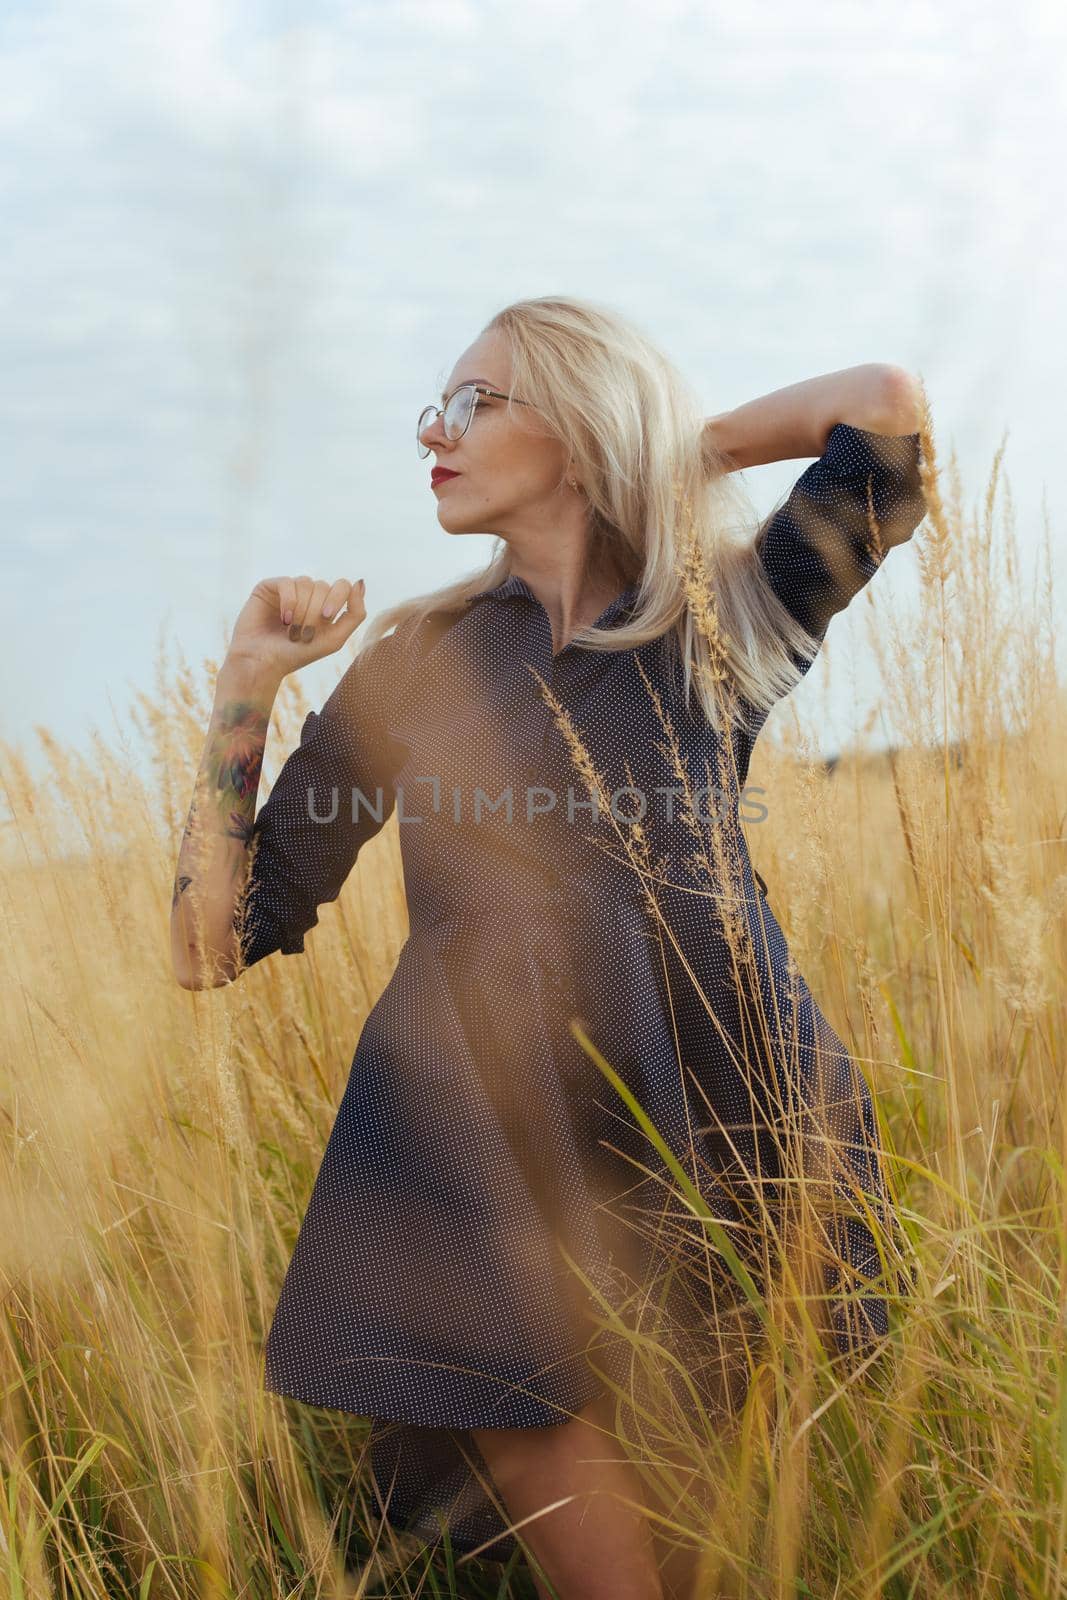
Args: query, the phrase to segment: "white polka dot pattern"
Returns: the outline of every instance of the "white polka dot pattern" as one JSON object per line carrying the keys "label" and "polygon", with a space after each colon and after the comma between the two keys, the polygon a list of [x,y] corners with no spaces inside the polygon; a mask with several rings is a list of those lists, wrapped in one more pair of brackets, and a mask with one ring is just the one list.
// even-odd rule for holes
{"label": "white polka dot pattern", "polygon": [[[759,1181],[773,1210],[784,1178],[769,1085],[788,1103],[817,1081],[834,1092],[830,1124],[841,1160],[832,1231],[845,1262],[877,1278],[875,1244],[848,1195],[858,1183],[882,1217],[887,1207],[869,1088],[814,1003],[753,874],[736,811],[760,717],[726,744],[679,694],[663,637],[634,650],[600,655],[572,643],[553,657],[550,619],[526,583],[515,575],[456,609],[403,625],[357,657],[317,714],[312,711],[258,819],[244,960],[302,951],[318,905],[337,896],[363,843],[397,810],[411,932],[389,983],[366,1021],[266,1340],[266,1388],[304,1402],[374,1418],[372,1465],[392,1521],[434,1539],[446,1514],[454,1547],[466,1551],[504,1528],[464,1461],[465,1450],[485,1473],[468,1429],[559,1423],[604,1389],[591,1359],[585,1297],[559,1246],[609,1298],[621,1282],[651,1282],[666,1260],[647,1220],[656,1213],[663,1165],[567,1026],[576,1016],[745,1249],[745,1197]],[[886,438],[840,423],[755,545],[777,596],[816,638],[876,569],[865,512],[869,487],[884,549],[907,538],[923,516],[918,434]],[[608,815],[595,813],[530,667],[562,702],[614,797],[623,832],[642,803],[665,940]],[[706,827],[709,865],[701,881],[663,733],[638,666],[662,694],[694,785],[714,784],[726,757],[730,806]],[[861,1352],[887,1328],[885,1300],[874,1292],[833,1310],[838,1349]],[[594,1357],[625,1385],[627,1350],[604,1341]],[[597,619],[602,627],[623,620],[637,593],[631,585]],[[689,1300],[695,1352],[710,1306]],[[748,954],[739,967],[727,942],[731,918]],[[504,1561],[514,1545],[506,1535],[489,1552]],[[758,1238],[744,1259],[758,1272]]]}

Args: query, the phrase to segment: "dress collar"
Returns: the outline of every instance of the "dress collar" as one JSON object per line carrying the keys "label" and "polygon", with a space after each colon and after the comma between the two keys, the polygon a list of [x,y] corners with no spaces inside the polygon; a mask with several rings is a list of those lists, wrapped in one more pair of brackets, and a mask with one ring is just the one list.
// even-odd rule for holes
{"label": "dress collar", "polygon": [[[512,573],[500,583],[492,587],[485,589],[467,597],[469,603],[487,597],[505,598],[519,593],[541,604],[529,585],[518,574]],[[639,588],[638,581],[627,586],[605,609],[595,621],[595,626],[604,626],[635,599]]]}
{"label": "dress collar", "polygon": [[521,592],[532,598],[533,594],[528,584],[516,574],[513,573],[496,585],[477,592],[467,597],[468,602],[488,596],[506,597],[512,594]]}

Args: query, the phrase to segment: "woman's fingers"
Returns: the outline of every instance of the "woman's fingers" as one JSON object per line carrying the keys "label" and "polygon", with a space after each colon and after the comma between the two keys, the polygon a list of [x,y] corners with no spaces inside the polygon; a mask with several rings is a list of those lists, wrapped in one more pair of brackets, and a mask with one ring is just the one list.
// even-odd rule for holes
{"label": "woman's fingers", "polygon": [[277,579],[277,586],[280,618],[282,625],[287,626],[292,622],[296,603],[296,586],[295,581],[292,577],[287,576]]}
{"label": "woman's fingers", "polygon": [[288,672],[340,649],[366,616],[363,579],[352,585],[347,579],[317,580],[306,574],[260,580],[235,625],[233,646],[246,653],[266,658],[279,649],[278,662]]}
{"label": "woman's fingers", "polygon": [[343,613],[337,616],[332,626],[337,633],[339,644],[344,643],[365,618],[366,613],[364,601],[365,593],[365,581],[361,579],[354,585],[345,584],[347,608]]}
{"label": "woman's fingers", "polygon": [[331,583],[305,574],[295,577],[286,575],[258,580],[236,620],[229,648],[235,656],[280,670],[282,676],[339,650],[365,618],[363,579],[352,585],[342,578]]}
{"label": "woman's fingers", "polygon": [[321,609],[328,587],[325,582],[312,580],[307,574],[297,578],[297,596],[292,624],[289,629],[289,637],[293,642],[309,644],[314,640],[316,624],[322,626]]}
{"label": "woman's fingers", "polygon": [[309,575],[304,574],[291,579],[294,595],[288,631],[288,636],[291,641],[297,643],[301,641],[303,622],[312,581]]}
{"label": "woman's fingers", "polygon": [[348,581],[344,579],[338,579],[330,587],[321,609],[321,617],[324,622],[328,622],[334,618],[347,601],[351,587]]}

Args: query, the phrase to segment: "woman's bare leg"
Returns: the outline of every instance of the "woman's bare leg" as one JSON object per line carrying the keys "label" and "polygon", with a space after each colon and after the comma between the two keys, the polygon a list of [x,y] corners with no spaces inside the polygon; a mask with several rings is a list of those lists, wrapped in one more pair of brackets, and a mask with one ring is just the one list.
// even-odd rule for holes
{"label": "woman's bare leg", "polygon": [[[694,1592],[702,1556],[701,1550],[685,1543],[672,1543],[672,1535],[655,1522],[651,1522],[653,1541],[665,1600],[705,1600]],[[685,1492],[693,1477],[693,1461],[687,1453],[660,1446],[661,1450],[679,1467],[679,1481],[683,1491],[680,1497],[683,1504],[690,1505]],[[688,1513],[683,1513],[678,1503],[663,1503],[662,1513],[685,1526]],[[704,1506],[703,1516],[710,1516],[713,1510],[706,1494],[698,1490],[697,1497]]]}
{"label": "woman's bare leg", "polygon": [[[654,1509],[670,1520],[691,1531],[696,1541],[709,1536],[719,1514],[717,1489],[708,1481],[707,1463],[701,1464],[699,1443],[695,1438],[691,1450],[660,1439],[653,1448],[677,1467],[675,1487],[659,1491]],[[653,1519],[651,1523],[665,1600],[712,1600],[705,1587],[698,1594],[696,1586],[705,1551],[698,1545],[688,1544]],[[735,1426],[737,1410],[743,1403],[747,1382],[735,1354],[732,1367],[724,1360],[718,1369],[705,1363],[700,1372],[701,1401],[705,1421],[716,1420],[723,1430]]]}
{"label": "woman's bare leg", "polygon": [[[616,1495],[643,1504],[642,1482],[613,1434],[607,1397],[602,1396],[565,1423],[549,1428],[470,1430],[491,1471],[513,1524],[570,1495],[569,1503],[525,1524],[519,1532],[561,1600],[662,1600],[663,1593],[649,1521],[644,1514],[620,1503]],[[535,1570],[534,1580],[542,1600],[550,1600],[550,1594]]]}

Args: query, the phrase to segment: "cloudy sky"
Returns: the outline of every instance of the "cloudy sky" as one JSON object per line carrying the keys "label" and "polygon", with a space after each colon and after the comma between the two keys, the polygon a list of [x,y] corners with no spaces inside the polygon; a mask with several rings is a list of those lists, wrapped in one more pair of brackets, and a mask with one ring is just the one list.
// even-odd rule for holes
{"label": "cloudy sky", "polygon": [[[82,749],[93,725],[113,739],[138,689],[150,691],[161,641],[194,664],[223,654],[228,629],[257,578],[288,571],[366,579],[369,612],[479,565],[490,541],[445,535],[413,439],[415,419],[459,354],[498,307],[520,296],[568,291],[607,302],[634,319],[679,365],[713,413],[807,376],[866,361],[895,361],[923,374],[932,399],[942,456],[956,448],[968,496],[978,497],[1003,432],[1021,539],[1036,548],[1045,503],[1064,573],[1065,481],[1061,436],[1065,229],[1061,170],[1067,11],[1053,0],[838,3],[582,0],[383,0],[283,5],[232,0],[0,0],[0,484],[8,612],[2,648],[3,736],[36,761],[37,724]],[[770,510],[808,463],[795,460],[743,474],[756,511]],[[823,735],[831,748],[847,738],[858,716],[839,694]],[[335,658],[304,674],[316,704],[344,665]],[[912,554],[903,551],[877,580],[907,585]]]}

